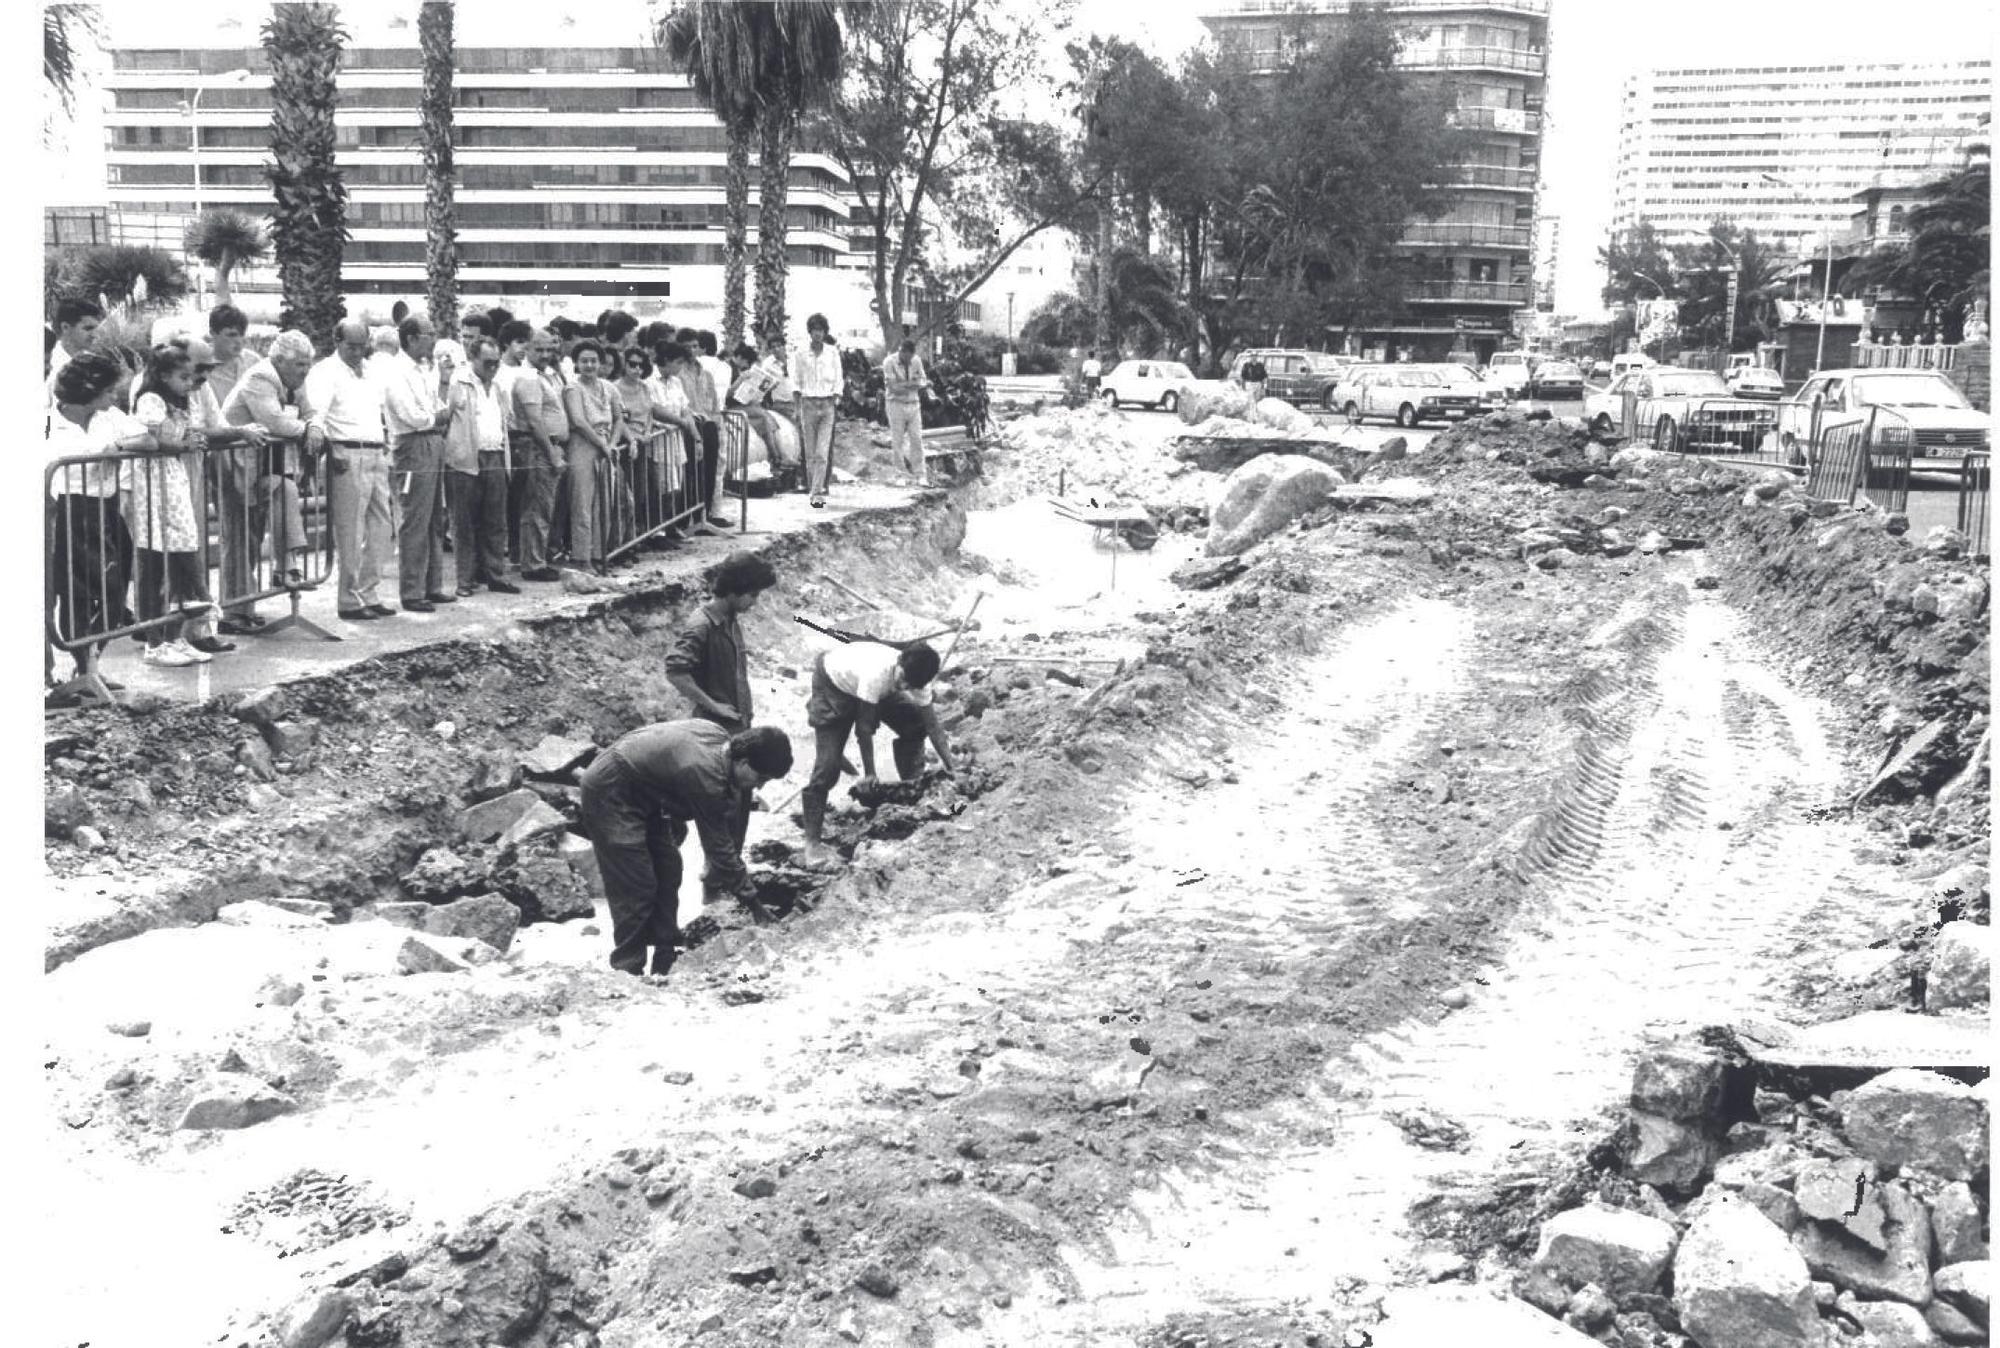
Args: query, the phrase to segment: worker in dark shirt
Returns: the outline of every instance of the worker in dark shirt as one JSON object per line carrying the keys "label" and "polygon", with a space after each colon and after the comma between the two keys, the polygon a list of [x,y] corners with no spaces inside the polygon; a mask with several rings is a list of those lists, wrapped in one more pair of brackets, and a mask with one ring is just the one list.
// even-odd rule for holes
{"label": "worker in dark shirt", "polygon": [[[723,558],[712,575],[712,599],[697,609],[682,627],[663,662],[669,683],[690,703],[693,715],[733,731],[748,728],[752,719],[752,699],[747,670],[747,657],[738,619],[753,608],[762,592],[776,584],[777,576],[767,560],[739,550]],[[746,788],[739,803],[737,849],[742,851],[753,794]]]}
{"label": "worker in dark shirt", "polygon": [[696,826],[707,865],[707,894],[749,896],[737,818],[743,797],[765,782],[785,776],[792,764],[791,744],[783,731],[769,725],[732,732],[709,721],[690,720],[650,724],[624,736],[596,758],[582,778],[581,813],[595,852],[613,922],[612,967],[627,972],[665,977],[675,960],[682,865],[679,849],[690,821]]}
{"label": "worker in dark shirt", "polygon": [[1253,403],[1262,399],[1265,395],[1267,384],[1267,368],[1260,357],[1253,356],[1241,367],[1241,376],[1243,384]]}

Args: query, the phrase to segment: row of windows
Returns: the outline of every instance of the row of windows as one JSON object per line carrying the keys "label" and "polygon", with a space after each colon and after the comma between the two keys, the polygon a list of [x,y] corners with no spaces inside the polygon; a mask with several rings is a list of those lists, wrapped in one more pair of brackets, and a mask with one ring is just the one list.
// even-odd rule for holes
{"label": "row of windows", "polygon": [[[706,126],[602,126],[495,127],[455,126],[452,142],[457,149],[592,149],[659,152],[713,152],[727,149],[726,136],[719,128]],[[342,125],[336,127],[337,148],[414,149],[420,144],[420,128],[414,124],[391,126]],[[183,124],[109,127],[106,142],[111,149],[188,149],[190,128]],[[268,126],[242,127],[203,126],[199,143],[202,149],[266,149],[271,142]]]}
{"label": "row of windows", "polygon": [[[494,73],[528,70],[574,73],[627,70],[652,72],[669,69],[661,53],[652,47],[457,48],[452,52],[455,69],[467,73]],[[205,48],[201,49],[117,49],[112,54],[115,69],[123,71],[195,71],[205,74],[218,74],[242,67],[261,74],[269,70],[268,55],[260,48],[228,49]],[[385,70],[420,70],[422,53],[415,47],[383,48],[356,47],[342,50],[341,65],[344,69]]]}
{"label": "row of windows", "polygon": [[[605,269],[621,266],[724,265],[724,247],[720,244],[633,244],[586,242],[539,242],[525,239],[502,242],[460,242],[457,251],[462,266]],[[350,240],[343,254],[345,263],[358,265],[424,263],[426,245],[419,241]],[[804,267],[833,267],[841,255],[827,248],[793,245],[786,249],[791,265]]]}
{"label": "row of windows", "polygon": [[[718,165],[613,165],[537,164],[533,165],[463,165],[456,168],[456,184],[463,190],[524,190],[568,186],[605,187],[726,186],[726,169]],[[195,165],[191,163],[115,164],[108,167],[109,182],[123,186],[193,186]],[[347,187],[423,186],[425,171],[421,164],[343,164],[342,175]],[[226,165],[205,163],[200,166],[203,185],[259,187],[268,182],[264,165]],[[788,174],[791,187],[841,191],[839,182],[815,171],[795,168]]]}
{"label": "row of windows", "polygon": [[[726,207],[721,204],[579,203],[470,203],[457,203],[455,213],[459,229],[540,228],[639,229],[722,229],[726,223]],[[424,203],[414,201],[393,203],[349,202],[347,220],[354,227],[423,227],[426,223]],[[815,229],[838,234],[848,230],[848,222],[825,209],[787,206],[787,225],[793,229]],[[754,229],[757,219],[754,207],[751,222]]]}
{"label": "row of windows", "polygon": [[[538,88],[455,88],[453,106],[460,109],[527,109],[552,112],[589,112],[634,109],[697,109],[705,106],[691,89],[654,87],[559,87]],[[336,106],[342,109],[417,109],[422,101],[422,89],[357,86],[337,87]],[[209,87],[202,92],[201,106],[206,109],[268,110],[272,104],[269,90],[262,87]],[[171,109],[192,100],[191,89],[144,89],[114,88],[114,108],[125,110]]]}

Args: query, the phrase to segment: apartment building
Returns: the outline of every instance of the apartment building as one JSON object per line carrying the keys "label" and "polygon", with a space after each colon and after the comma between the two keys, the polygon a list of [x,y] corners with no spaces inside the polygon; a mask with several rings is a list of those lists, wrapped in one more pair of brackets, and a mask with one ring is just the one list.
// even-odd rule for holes
{"label": "apartment building", "polygon": [[1830,230],[1837,237],[1847,231],[1856,193],[1878,182],[1900,182],[1959,163],[1964,145],[1989,135],[1993,93],[1990,59],[1917,63],[1707,66],[1652,70],[1628,78],[1622,93],[1612,229],[1623,230],[1646,220],[1673,242],[1705,239],[1714,220],[1726,218],[1800,256],[1812,253]]}
{"label": "apartment building", "polygon": [[[1445,183],[1457,193],[1454,207],[1440,220],[1412,223],[1402,237],[1399,252],[1412,274],[1405,311],[1392,322],[1360,334],[1364,349],[1436,360],[1452,350],[1473,351],[1482,361],[1513,335],[1533,300],[1535,222],[1549,46],[1549,0],[1388,0],[1385,7],[1406,33],[1401,62],[1413,76],[1447,86],[1456,105],[1455,121],[1478,134],[1463,163],[1453,167]],[[1287,24],[1303,15],[1324,28],[1335,30],[1359,0],[1221,0],[1201,17],[1225,47],[1275,62]]]}
{"label": "apartment building", "polygon": [[[607,306],[719,328],[723,273],[725,132],[679,74],[651,44],[520,47],[474,34],[460,37],[454,79],[459,291],[467,305],[503,304],[524,316],[594,313]],[[106,111],[108,198],[114,214],[172,219],[223,205],[268,214],[269,80],[266,54],[256,45],[120,45],[114,31]],[[390,24],[351,38],[338,79],[338,156],[350,197],[343,281],[353,312],[385,315],[397,299],[419,303],[424,290],[425,225],[419,124],[420,60],[414,24]],[[838,334],[875,333],[853,233],[851,182],[831,157],[802,148],[792,156],[787,217],[788,311],[796,328],[811,311],[827,312]],[[756,170],[752,167],[751,249],[756,248]],[[244,294],[255,306],[258,277],[253,273]]]}

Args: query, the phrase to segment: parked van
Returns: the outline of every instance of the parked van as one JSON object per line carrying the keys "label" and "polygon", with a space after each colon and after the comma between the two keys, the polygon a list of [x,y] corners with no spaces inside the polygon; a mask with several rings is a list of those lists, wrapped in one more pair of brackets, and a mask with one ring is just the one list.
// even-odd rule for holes
{"label": "parked van", "polygon": [[1613,356],[1611,364],[1611,376],[1614,381],[1630,371],[1649,367],[1655,364],[1651,359],[1640,353],[1626,353]]}

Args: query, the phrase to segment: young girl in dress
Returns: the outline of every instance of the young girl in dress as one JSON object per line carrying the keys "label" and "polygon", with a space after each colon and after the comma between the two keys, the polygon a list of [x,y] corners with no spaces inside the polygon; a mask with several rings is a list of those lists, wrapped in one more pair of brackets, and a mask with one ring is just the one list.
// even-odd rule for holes
{"label": "young girl in dress", "polygon": [[208,662],[212,655],[235,647],[212,636],[213,608],[209,601],[187,459],[206,452],[205,436],[194,427],[189,403],[195,380],[189,353],[172,347],[155,348],[134,404],[134,417],[155,436],[157,452],[125,463],[121,476],[127,524],[135,551],[134,598],[140,619],[163,618],[173,606],[181,609],[184,619],[177,630],[165,623],[143,633],[145,664],[178,668]]}

